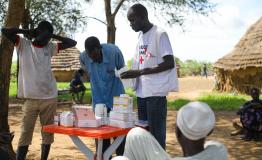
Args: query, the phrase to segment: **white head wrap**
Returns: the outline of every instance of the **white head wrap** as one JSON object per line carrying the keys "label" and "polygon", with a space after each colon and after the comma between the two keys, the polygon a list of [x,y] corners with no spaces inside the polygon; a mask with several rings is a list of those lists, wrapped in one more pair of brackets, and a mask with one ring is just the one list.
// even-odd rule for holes
{"label": "white head wrap", "polygon": [[130,159],[124,156],[117,156],[112,159],[113,160],[128,160]]}
{"label": "white head wrap", "polygon": [[191,140],[198,140],[202,138],[206,137],[213,128],[215,124],[215,117],[214,113],[211,109],[208,104],[201,102],[190,102],[182,107],[178,112],[177,117],[177,125],[179,129],[180,129],[184,136]]}

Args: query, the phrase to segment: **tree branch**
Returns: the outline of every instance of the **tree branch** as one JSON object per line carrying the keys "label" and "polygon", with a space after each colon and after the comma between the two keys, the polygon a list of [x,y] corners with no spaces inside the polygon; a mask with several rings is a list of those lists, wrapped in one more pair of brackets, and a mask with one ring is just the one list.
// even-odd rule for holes
{"label": "tree branch", "polygon": [[95,17],[93,17],[87,16],[87,18],[95,19],[96,20],[106,25],[107,26],[109,25],[105,22]]}
{"label": "tree branch", "polygon": [[113,16],[115,16],[120,8],[124,2],[126,0],[120,0],[120,1],[115,9],[114,14],[113,12]]}

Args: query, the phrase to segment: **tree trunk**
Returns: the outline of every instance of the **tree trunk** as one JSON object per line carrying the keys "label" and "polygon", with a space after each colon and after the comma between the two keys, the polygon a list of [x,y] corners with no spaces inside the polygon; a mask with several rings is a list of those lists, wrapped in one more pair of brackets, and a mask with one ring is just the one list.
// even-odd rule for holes
{"label": "tree trunk", "polygon": [[107,25],[108,23],[107,30],[107,34],[108,38],[107,36],[107,41],[108,43],[112,43],[115,44],[115,40],[116,30],[115,24],[114,20],[115,22],[115,17],[111,16],[109,20],[107,20]]}
{"label": "tree trunk", "polygon": [[30,13],[29,9],[28,8],[24,10],[24,14],[23,15],[21,24],[23,29],[29,29],[29,25],[31,20]]}
{"label": "tree trunk", "polygon": [[[0,136],[3,135],[8,135],[10,138],[7,143],[5,148],[7,147],[9,152],[12,153],[10,159],[14,159],[15,155],[12,146],[12,133],[10,133],[8,122],[8,116],[9,96],[10,76],[12,60],[13,48],[13,44],[4,37],[1,38],[0,51],[0,123]],[[25,0],[10,0],[9,3],[7,15],[5,21],[5,27],[18,27],[21,21],[21,20],[25,6]]]}
{"label": "tree trunk", "polygon": [[111,43],[115,44],[115,35],[116,31],[115,22],[114,23],[115,19],[115,16],[116,15],[112,14],[111,9],[111,0],[104,0],[105,6],[105,10],[107,25],[107,43]]}

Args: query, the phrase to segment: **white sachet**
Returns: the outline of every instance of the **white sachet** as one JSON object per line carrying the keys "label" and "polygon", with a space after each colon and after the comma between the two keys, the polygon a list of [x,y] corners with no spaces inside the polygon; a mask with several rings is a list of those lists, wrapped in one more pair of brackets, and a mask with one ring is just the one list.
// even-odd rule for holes
{"label": "white sachet", "polygon": [[132,79],[121,79],[120,76],[121,74],[129,70],[127,66],[124,67],[120,69],[115,71],[115,76],[120,78],[122,82],[125,89],[128,88],[132,88],[133,87],[133,83]]}

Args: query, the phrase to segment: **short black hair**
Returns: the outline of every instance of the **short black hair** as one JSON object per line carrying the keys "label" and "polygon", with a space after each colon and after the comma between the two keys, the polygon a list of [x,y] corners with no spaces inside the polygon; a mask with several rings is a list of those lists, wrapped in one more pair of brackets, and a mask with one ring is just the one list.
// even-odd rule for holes
{"label": "short black hair", "polygon": [[41,21],[38,25],[38,28],[45,29],[46,29],[51,33],[53,33],[53,29],[54,31],[52,24],[49,22],[45,20]]}
{"label": "short black hair", "polygon": [[84,73],[84,69],[81,68],[76,71],[82,76]]}
{"label": "short black hair", "polygon": [[145,17],[148,17],[148,13],[146,7],[139,3],[133,5],[129,8],[132,9],[135,13],[137,15]]}
{"label": "short black hair", "polygon": [[260,89],[254,87],[250,89],[250,94],[251,94],[255,93],[260,94]]}
{"label": "short black hair", "polygon": [[87,51],[92,51],[96,48],[101,48],[100,42],[98,38],[93,36],[89,37],[85,40],[85,49],[89,50]]}

